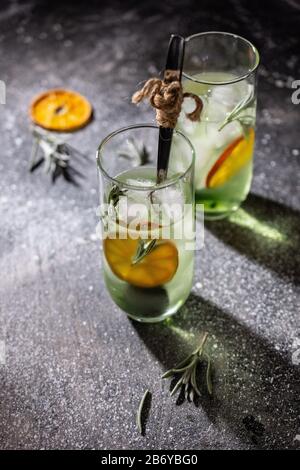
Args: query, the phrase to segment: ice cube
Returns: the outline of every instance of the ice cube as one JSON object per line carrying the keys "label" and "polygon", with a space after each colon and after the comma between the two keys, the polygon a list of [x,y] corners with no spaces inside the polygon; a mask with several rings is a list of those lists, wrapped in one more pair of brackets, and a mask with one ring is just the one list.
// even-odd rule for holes
{"label": "ice cube", "polygon": [[209,100],[208,105],[205,112],[205,118],[210,121],[217,122],[222,122],[235,107],[244,100],[252,93],[253,87],[245,82],[239,82],[231,84],[215,86],[212,90],[211,96]]}
{"label": "ice cube", "polygon": [[125,183],[129,185],[139,187],[137,186],[146,187],[150,187],[154,185],[153,181],[147,179],[139,178],[127,178],[125,181]]}
{"label": "ice cube", "polygon": [[145,191],[131,190],[127,190],[124,196],[120,198],[118,203],[116,209],[119,219],[125,222],[129,223],[134,220],[138,219],[142,221],[147,221],[150,210],[151,205],[147,192],[145,195]]}
{"label": "ice cube", "polygon": [[167,225],[181,219],[183,215],[185,199],[184,194],[182,187],[182,183],[179,182],[174,185],[153,191],[151,195],[152,208],[159,218],[160,224],[163,225]]}
{"label": "ice cube", "polygon": [[220,149],[228,145],[242,135],[243,130],[241,124],[237,121],[232,121],[226,125],[223,129],[219,130],[220,124],[218,123],[210,123],[207,127],[207,143],[216,149]]}
{"label": "ice cube", "polygon": [[204,121],[215,123],[219,123],[224,121],[228,114],[228,109],[225,105],[221,103],[216,100],[211,99],[206,107],[203,112],[202,119]]}
{"label": "ice cube", "polygon": [[215,156],[214,141],[208,141],[208,139],[204,140],[201,136],[200,138],[194,140],[194,145],[196,154],[195,165],[195,176],[194,180],[196,189],[199,189],[205,186],[205,181],[207,173],[213,164]]}
{"label": "ice cube", "polygon": [[233,109],[238,103],[248,95],[248,84],[242,81],[236,83],[224,85],[219,85],[213,88],[211,96],[211,102],[216,102],[226,107],[229,111]]}

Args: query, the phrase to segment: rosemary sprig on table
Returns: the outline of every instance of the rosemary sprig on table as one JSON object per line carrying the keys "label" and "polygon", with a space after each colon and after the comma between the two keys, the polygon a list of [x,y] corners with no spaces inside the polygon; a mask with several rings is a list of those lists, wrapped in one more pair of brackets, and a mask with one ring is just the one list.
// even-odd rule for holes
{"label": "rosemary sprig on table", "polygon": [[[181,374],[181,377],[171,391],[170,395],[173,396],[179,388],[184,388],[185,398],[192,402],[195,398],[195,395],[201,396],[200,390],[197,383],[197,368],[204,358],[207,362],[206,375],[206,384],[209,395],[212,395],[211,364],[211,360],[208,354],[203,350],[208,337],[208,332],[204,332],[199,345],[196,350],[173,368],[167,371],[162,377],[162,379],[167,378]],[[147,388],[140,402],[138,407],[136,421],[139,432],[143,435],[143,415],[145,402],[148,395],[152,396],[150,392]]]}
{"label": "rosemary sprig on table", "polygon": [[206,384],[208,392],[211,396],[212,392],[211,369],[211,360],[207,353],[204,352],[204,348],[208,335],[206,331],[202,338],[199,347],[195,351],[176,366],[165,373],[162,377],[164,379],[181,374],[181,376],[171,391],[170,395],[173,396],[179,388],[184,387],[185,398],[193,402],[195,395],[200,396],[201,394],[197,382],[197,368],[201,361],[205,358],[207,362],[206,377]]}
{"label": "rosemary sprig on table", "polygon": [[[75,150],[60,137],[34,127],[32,130],[34,140],[33,142],[29,170],[30,172],[34,172],[38,168],[43,165],[45,173],[51,174],[53,184],[61,174],[64,178],[64,179],[76,185],[78,184],[74,178],[76,175],[82,177],[83,175],[77,170],[70,165],[70,156],[75,154]],[[39,151],[42,150],[42,154],[39,158]],[[83,156],[80,152],[76,151],[78,155]]]}
{"label": "rosemary sprig on table", "polygon": [[127,141],[127,145],[128,149],[124,150],[121,150],[118,154],[122,157],[132,160],[139,165],[143,166],[144,165],[150,162],[150,154],[145,145],[141,142],[133,138],[129,138]]}
{"label": "rosemary sprig on table", "polygon": [[139,406],[137,412],[136,423],[140,434],[143,434],[143,426],[142,419],[146,398],[150,395],[150,391],[147,389],[144,394],[139,404]]}

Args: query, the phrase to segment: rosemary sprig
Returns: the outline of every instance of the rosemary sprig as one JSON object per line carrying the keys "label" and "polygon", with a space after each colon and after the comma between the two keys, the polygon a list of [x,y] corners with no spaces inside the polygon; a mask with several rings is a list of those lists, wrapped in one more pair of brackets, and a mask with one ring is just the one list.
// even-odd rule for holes
{"label": "rosemary sprig", "polygon": [[[156,245],[156,239],[145,240],[140,237],[136,251],[136,252],[132,258],[131,263],[133,265],[137,264],[149,254],[153,250]],[[126,195],[127,191],[126,189],[120,189],[117,185],[113,185],[108,195],[108,205],[112,204],[115,209],[121,197]]]}
{"label": "rosemary sprig", "polygon": [[128,149],[124,150],[122,150],[118,153],[120,157],[126,158],[130,160],[134,160],[135,163],[142,166],[150,162],[150,154],[145,145],[141,142],[133,138],[129,138],[127,141],[127,145]]}
{"label": "rosemary sprig", "polygon": [[137,412],[136,421],[137,426],[140,433],[141,434],[143,434],[143,427],[142,418],[145,402],[146,399],[149,394],[150,396],[150,391],[147,389],[144,394],[139,404]]}
{"label": "rosemary sprig", "polygon": [[167,378],[181,374],[181,376],[169,394],[173,396],[179,388],[184,387],[185,398],[193,402],[195,395],[200,396],[201,394],[197,382],[196,373],[197,375],[197,368],[204,357],[207,361],[206,378],[207,391],[211,396],[212,392],[211,369],[211,360],[207,353],[204,352],[204,347],[208,336],[208,332],[205,332],[197,349],[176,366],[163,374],[162,379]]}
{"label": "rosemary sprig", "polygon": [[119,201],[120,197],[125,195],[127,191],[126,189],[122,189],[118,186],[117,185],[113,185],[109,193],[108,198],[108,204],[112,204],[115,208],[116,207]]}
{"label": "rosemary sprig", "polygon": [[221,131],[226,125],[235,120],[236,120],[240,122],[242,126],[249,126],[253,120],[253,117],[248,115],[241,115],[241,114],[247,107],[251,105],[254,100],[254,90],[252,86],[247,96],[240,101],[233,109],[230,113],[225,119],[218,129],[218,131]]}
{"label": "rosemary sprig", "polygon": [[138,263],[150,253],[154,248],[156,244],[156,239],[147,240],[139,239],[139,243],[136,252],[131,261],[131,264],[134,265]]}
{"label": "rosemary sprig", "polygon": [[[70,156],[74,154],[73,150],[64,140],[45,131],[40,130],[34,127],[32,129],[33,139],[34,137],[30,161],[29,171],[33,172],[42,165],[45,173],[51,173],[52,183],[61,175],[69,182],[78,185],[78,184],[74,178],[75,175],[83,177],[82,173],[81,173],[70,165]],[[42,155],[38,156],[41,149]]]}
{"label": "rosemary sprig", "polygon": [[207,388],[210,395],[212,395],[212,389],[211,372],[211,362],[210,358],[206,353],[207,363],[208,363],[206,373],[206,378]]}

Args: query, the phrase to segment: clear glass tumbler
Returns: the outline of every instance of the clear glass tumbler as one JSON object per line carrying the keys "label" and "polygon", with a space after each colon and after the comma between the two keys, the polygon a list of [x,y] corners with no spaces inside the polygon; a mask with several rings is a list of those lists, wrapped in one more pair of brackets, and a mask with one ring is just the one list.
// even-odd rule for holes
{"label": "clear glass tumbler", "polygon": [[187,298],[192,287],[195,243],[194,210],[194,150],[189,140],[180,132],[174,131],[170,155],[168,178],[162,183],[156,184],[156,165],[159,128],[150,124],[142,124],[121,129],[107,136],[100,145],[97,154],[97,162],[99,175],[103,249],[103,267],[106,286],[113,300],[133,319],[144,322],[155,322],[160,321],[173,314],[181,307]]}
{"label": "clear glass tumbler", "polygon": [[237,209],[247,196],[251,186],[253,156],[255,136],[256,102],[256,73],[259,63],[259,55],[257,50],[248,40],[233,34],[222,32],[205,32],[188,37],[186,41],[183,74],[183,87],[185,92],[192,92],[201,98],[203,105],[200,122],[190,122],[185,115],[185,111],[189,113],[195,104],[187,99],[178,121],[177,128],[183,132],[191,141],[195,149],[196,156],[195,167],[195,186],[196,202],[204,205],[205,218],[212,219],[224,217]]}

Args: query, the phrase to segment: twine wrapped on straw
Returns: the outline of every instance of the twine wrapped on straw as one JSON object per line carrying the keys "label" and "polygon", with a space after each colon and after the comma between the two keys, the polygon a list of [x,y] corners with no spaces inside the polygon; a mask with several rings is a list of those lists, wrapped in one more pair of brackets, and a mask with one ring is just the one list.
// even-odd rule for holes
{"label": "twine wrapped on straw", "polygon": [[185,98],[192,98],[195,102],[195,109],[191,112],[186,114],[187,118],[192,121],[196,121],[200,120],[200,116],[203,106],[202,100],[196,95],[192,93],[183,92],[182,86],[179,75],[179,71],[171,70],[165,70],[164,79],[152,78],[146,82],[142,89],[138,90],[132,97],[132,101],[135,105],[143,100],[143,99],[148,98],[152,107],[156,109],[156,120],[159,126],[167,128],[175,128],[182,106],[182,104]]}

